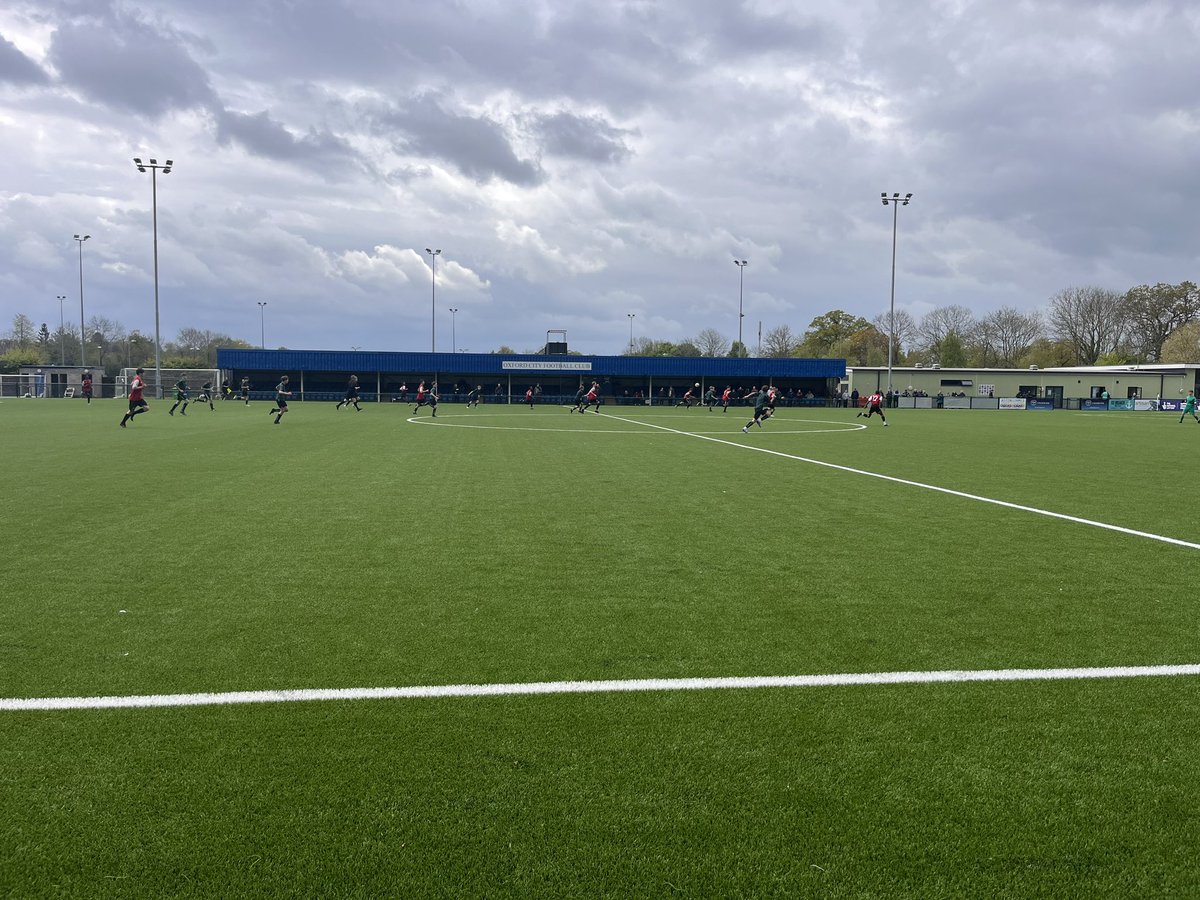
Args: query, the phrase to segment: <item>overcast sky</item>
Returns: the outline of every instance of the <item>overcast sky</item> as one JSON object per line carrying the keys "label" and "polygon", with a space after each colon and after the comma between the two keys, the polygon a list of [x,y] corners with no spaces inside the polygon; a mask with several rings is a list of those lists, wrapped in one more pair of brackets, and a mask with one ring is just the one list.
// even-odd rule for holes
{"label": "overcast sky", "polygon": [[[895,304],[915,314],[956,302],[980,315],[1003,306],[1041,310],[1056,290],[1086,284],[1121,290],[1137,284],[1200,278],[1200,7],[1193,3],[927,2],[601,0],[409,2],[402,0],[8,1],[0,12],[0,331],[20,312],[57,326],[59,293],[67,295],[67,322],[79,320],[78,232],[93,236],[82,248],[86,312],[154,333],[151,178],[131,158],[174,159],[174,171],[157,179],[162,339],[189,325],[258,342],[264,320],[267,347],[429,350],[434,311],[437,348],[465,350],[537,349],[550,329],[565,329],[572,351],[619,354],[633,335],[680,341],[708,327],[738,337],[739,257],[750,261],[744,272],[745,342],[783,323],[802,333],[813,317],[836,307],[871,319],[889,307],[893,213],[879,193],[914,192],[913,203],[900,209]],[[435,302],[426,248],[440,248]]]}

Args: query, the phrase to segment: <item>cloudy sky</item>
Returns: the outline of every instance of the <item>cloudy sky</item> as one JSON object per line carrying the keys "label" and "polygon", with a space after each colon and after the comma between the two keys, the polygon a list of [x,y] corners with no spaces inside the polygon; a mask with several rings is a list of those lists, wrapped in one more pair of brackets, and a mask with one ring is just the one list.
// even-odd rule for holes
{"label": "cloudy sky", "polygon": [[[550,329],[564,329],[573,351],[618,354],[633,336],[680,340],[708,327],[737,338],[740,258],[744,258],[744,340],[783,323],[802,333],[813,317],[836,307],[869,318],[889,308],[893,213],[879,202],[881,191],[914,192],[913,204],[899,210],[896,304],[916,314],[955,302],[982,314],[1005,305],[1032,312],[1065,286],[1095,285],[1120,290],[1137,284],[1200,278],[1200,6],[1181,2],[1067,2],[684,0],[453,0],[435,4],[390,0],[36,0],[8,0],[0,18],[0,330],[19,312],[56,327],[60,293],[78,321],[78,232],[93,236],[83,247],[86,312],[154,332],[151,176],[137,172],[132,157],[176,161],[157,186],[162,330],[164,341],[186,326],[223,332],[271,347],[429,350],[434,312],[438,351],[477,350],[538,348]],[[440,248],[435,302],[426,248]]]}

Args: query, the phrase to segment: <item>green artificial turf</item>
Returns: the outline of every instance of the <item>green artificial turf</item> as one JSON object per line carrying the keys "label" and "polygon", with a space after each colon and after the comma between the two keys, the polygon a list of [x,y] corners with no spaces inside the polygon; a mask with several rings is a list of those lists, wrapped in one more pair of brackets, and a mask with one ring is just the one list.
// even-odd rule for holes
{"label": "green artificial turf", "polygon": [[[1197,543],[1186,472],[1200,429],[1169,414],[894,410],[887,430],[846,410],[790,409],[744,436],[746,412],[606,407],[600,417],[553,408],[440,406],[438,424],[394,403],[336,412],[333,404],[300,403],[275,427],[264,403],[225,402],[170,418],[162,402],[122,430],[118,402],[0,401],[6,547],[0,555],[0,698],[709,676],[1200,663],[1192,573],[1199,549],[981,501],[985,498]],[[1167,678],[310,703],[144,710],[0,711],[0,893],[71,896],[1179,896],[1199,892],[1195,678]]]}

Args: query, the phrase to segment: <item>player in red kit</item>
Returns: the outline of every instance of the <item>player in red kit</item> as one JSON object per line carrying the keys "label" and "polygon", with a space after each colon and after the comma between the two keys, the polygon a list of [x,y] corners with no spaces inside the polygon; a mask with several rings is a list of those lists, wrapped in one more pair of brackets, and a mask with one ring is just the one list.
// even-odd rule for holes
{"label": "player in red kit", "polygon": [[130,387],[128,412],[123,416],[119,426],[125,428],[128,422],[137,414],[148,412],[149,406],[142,395],[146,386],[143,378],[144,368],[138,367]]}
{"label": "player in red kit", "polygon": [[884,398],[882,393],[878,389],[868,397],[867,404],[868,407],[866,413],[860,412],[855,417],[864,417],[869,419],[873,414],[878,414],[886,428],[887,423],[882,407]]}

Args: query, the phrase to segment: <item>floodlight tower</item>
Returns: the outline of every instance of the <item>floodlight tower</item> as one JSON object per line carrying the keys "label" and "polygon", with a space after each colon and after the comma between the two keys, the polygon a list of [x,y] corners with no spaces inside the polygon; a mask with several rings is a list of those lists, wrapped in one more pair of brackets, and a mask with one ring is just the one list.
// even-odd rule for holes
{"label": "floodlight tower", "polygon": [[896,252],[898,217],[898,208],[909,204],[913,196],[911,192],[902,196],[897,191],[889,198],[886,192],[881,192],[881,199],[884,206],[892,205],[893,211],[893,236],[889,322],[888,373],[887,388],[890,393],[893,387],[893,363],[895,339],[895,324],[894,311],[895,289]]}
{"label": "floodlight tower", "polygon": [[441,249],[436,249],[426,248],[425,252],[430,256],[431,264],[431,352],[436,352],[436,257],[442,253]]}
{"label": "floodlight tower", "polygon": [[146,164],[139,157],[133,160],[139,172],[145,173],[148,169],[152,176],[153,253],[155,316],[155,346],[156,398],[162,400],[163,392],[161,374],[161,346],[159,300],[158,242],[157,235],[157,193],[156,184],[157,174],[161,170],[164,175],[171,173],[173,161],[169,159],[162,165],[158,164],[156,159],[150,158]]}
{"label": "floodlight tower", "polygon": [[81,346],[81,366],[86,367],[86,355],[84,339],[85,326],[84,323],[84,296],[83,283],[82,250],[83,243],[90,238],[90,235],[86,235],[74,234],[74,240],[78,243],[79,255],[80,309],[81,321],[81,334],[80,338]]}
{"label": "floodlight tower", "polygon": [[748,264],[748,260],[735,258],[734,263],[739,267],[739,318],[738,341],[741,345],[743,341],[742,326],[744,317],[743,306],[744,269]]}

